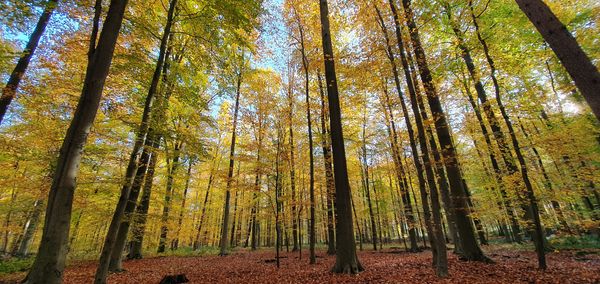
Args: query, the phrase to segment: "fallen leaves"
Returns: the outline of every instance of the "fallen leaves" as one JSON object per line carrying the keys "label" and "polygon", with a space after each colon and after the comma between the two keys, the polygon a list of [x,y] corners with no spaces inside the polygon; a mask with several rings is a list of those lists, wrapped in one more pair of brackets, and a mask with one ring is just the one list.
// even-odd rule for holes
{"label": "fallen leaves", "polygon": [[[298,260],[298,253],[282,253],[281,268],[277,269],[274,263],[267,262],[275,257],[271,250],[264,250],[253,252],[241,249],[225,257],[214,256],[194,257],[166,257],[128,261],[124,262],[125,272],[109,275],[109,283],[157,283],[166,275],[185,274],[191,283],[372,283],[600,283],[600,256],[598,251],[587,252],[584,259],[575,251],[565,251],[548,254],[549,269],[545,271],[536,270],[535,253],[527,251],[505,250],[488,248],[487,254],[497,263],[493,264],[460,261],[449,251],[450,277],[443,279],[437,279],[431,266],[431,255],[429,251],[414,254],[410,253],[400,253],[396,250],[372,251],[359,251],[359,258],[366,271],[357,275],[339,275],[328,272],[335,262],[335,256],[328,256],[323,252],[318,252],[319,257],[316,265],[308,265],[308,255],[303,255],[302,260]],[[91,283],[96,269],[96,262],[89,262],[68,267],[65,272],[64,283]]]}

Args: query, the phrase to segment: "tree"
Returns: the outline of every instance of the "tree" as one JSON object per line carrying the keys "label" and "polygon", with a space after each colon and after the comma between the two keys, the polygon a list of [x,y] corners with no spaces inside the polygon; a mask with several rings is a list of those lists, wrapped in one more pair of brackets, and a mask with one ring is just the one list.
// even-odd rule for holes
{"label": "tree", "polygon": [[314,173],[314,161],[313,144],[312,121],[310,107],[309,70],[309,62],[306,53],[304,29],[297,13],[296,15],[299,32],[300,50],[302,58],[302,62],[305,78],[305,88],[306,108],[308,131],[309,147],[310,179],[309,184],[310,206],[310,238],[309,240],[310,260],[311,265],[316,263],[315,250],[316,237],[315,224],[315,203],[314,180],[315,182]]}
{"label": "tree", "polygon": [[111,65],[115,47],[121,27],[127,0],[112,0],[92,59],[88,64],[90,66],[86,75],[80,100],[62,145],[48,199],[41,244],[35,261],[25,281],[27,283],[60,283],[65,264],[73,198],[79,166],[81,161],[82,151],[97,113],[105,81]]}
{"label": "tree", "polygon": [[239,68],[236,72],[236,90],[234,111],[233,115],[232,134],[231,139],[229,165],[227,179],[226,192],[222,225],[221,231],[220,248],[220,256],[228,255],[227,248],[228,243],[227,239],[227,235],[229,224],[230,191],[231,185],[233,178],[235,151],[237,125],[238,123],[239,103],[241,92],[241,87],[245,63],[244,52],[242,49],[240,57]]}
{"label": "tree", "polygon": [[175,14],[175,9],[177,5],[177,0],[171,0],[169,6],[167,20],[161,40],[159,55],[145,103],[142,118],[133,148],[129,160],[121,193],[108,230],[102,250],[100,258],[100,263],[96,272],[95,281],[96,284],[105,283],[110,263],[111,256],[116,243],[119,229],[131,190],[132,185],[137,171],[140,152],[148,133],[152,109],[159,82],[166,56],[167,46],[168,41]]}
{"label": "tree", "polygon": [[328,0],[320,0],[320,16],[321,20],[323,49],[325,66],[325,74],[329,105],[330,122],[336,193],[336,197],[335,206],[337,214],[336,219],[336,242],[337,246],[336,255],[336,262],[332,270],[334,273],[358,273],[364,270],[357,257],[355,243],[352,215],[350,185],[348,179],[345,150],[341,120],[340,105],[335,66],[329,19]]}
{"label": "tree", "polygon": [[58,4],[58,0],[48,0],[33,32],[30,37],[28,42],[19,59],[17,64],[13,70],[6,85],[3,89],[0,99],[0,124],[1,124],[10,104],[16,95],[20,83],[38,46],[40,40],[54,11]]}
{"label": "tree", "polygon": [[460,167],[458,161],[458,156],[455,148],[453,144],[448,123],[433,81],[432,75],[428,65],[424,49],[421,44],[419,31],[414,19],[414,14],[412,9],[410,0],[402,0],[405,16],[406,24],[409,30],[411,40],[421,78],[432,114],[434,117],[435,125],[444,163],[446,168],[452,196],[452,200],[464,258],[473,261],[490,261],[483,253],[476,240],[472,223],[468,212]]}
{"label": "tree", "polygon": [[326,110],[326,106],[320,70],[317,70],[317,73],[321,103],[321,113],[320,117],[321,123],[321,140],[323,152],[323,158],[325,170],[326,186],[327,190],[326,195],[327,222],[328,244],[328,248],[327,253],[334,256],[335,252],[334,210],[333,203],[335,199],[335,188],[333,176],[332,162],[330,141],[330,137],[328,129],[326,125],[326,118],[328,114]]}
{"label": "tree", "polygon": [[527,16],[538,31],[549,45],[563,65],[590,106],[597,119],[600,120],[600,73],[596,67],[585,53],[574,37],[543,0],[515,0],[519,7]]}

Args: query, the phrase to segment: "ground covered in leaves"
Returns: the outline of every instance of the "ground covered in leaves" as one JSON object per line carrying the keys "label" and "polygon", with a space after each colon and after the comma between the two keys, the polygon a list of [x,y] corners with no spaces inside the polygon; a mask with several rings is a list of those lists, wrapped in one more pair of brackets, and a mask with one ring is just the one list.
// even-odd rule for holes
{"label": "ground covered in leaves", "polygon": [[[548,254],[548,263],[549,269],[544,272],[536,270],[536,258],[533,252],[498,248],[488,249],[487,254],[497,263],[491,264],[458,261],[449,251],[450,277],[441,280],[436,277],[430,264],[431,256],[429,251],[413,254],[394,249],[389,249],[382,251],[360,251],[359,257],[366,271],[357,275],[337,275],[329,272],[336,258],[319,251],[316,265],[309,265],[307,251],[303,251],[302,260],[298,259],[300,254],[281,252],[281,267],[277,270],[273,251],[264,250],[253,252],[239,250],[226,257],[213,256],[191,257],[165,257],[128,261],[124,262],[125,272],[110,275],[108,283],[158,283],[164,275],[185,274],[191,283],[438,283],[600,283],[600,250],[579,250],[555,252]],[[70,265],[65,272],[64,283],[92,283],[96,265],[93,261]],[[3,281],[16,280],[19,275],[13,275]]]}

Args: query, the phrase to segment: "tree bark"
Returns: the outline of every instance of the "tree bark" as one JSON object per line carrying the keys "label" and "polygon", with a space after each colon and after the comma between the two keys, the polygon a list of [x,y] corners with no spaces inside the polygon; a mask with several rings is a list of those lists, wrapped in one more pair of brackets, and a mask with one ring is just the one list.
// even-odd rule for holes
{"label": "tree bark", "polygon": [[[398,68],[393,51],[390,44],[387,28],[379,10],[376,6],[375,8],[378,15],[378,21],[384,36],[386,47],[386,54],[390,62],[395,85],[397,91],[409,138],[409,141],[412,154],[413,162],[415,165],[419,189],[421,194],[423,210],[427,232],[430,238],[434,238],[434,234],[432,226],[431,212],[427,201],[427,183],[425,179],[424,172],[427,173],[427,178],[431,177],[431,169],[429,164],[424,166],[420,159],[420,155],[417,146],[417,142],[413,127],[401,87]],[[420,118],[417,112],[414,117],[420,121]],[[435,180],[432,185],[430,182],[429,186],[435,187]],[[436,248],[432,247],[434,254],[436,254]],[[413,88],[413,84],[409,84],[409,88]],[[425,153],[423,153],[423,158],[425,158]]]}
{"label": "tree bark", "polygon": [[459,164],[457,151],[453,145],[448,122],[440,100],[433,82],[432,75],[427,62],[425,52],[421,44],[418,28],[414,20],[414,16],[410,0],[402,0],[405,14],[405,18],[409,31],[420,74],[428,100],[429,106],[433,116],[440,147],[442,150],[442,155],[446,169],[452,197],[452,203],[455,210],[455,213],[464,259],[474,261],[489,261],[479,246],[476,239],[470,215],[462,182],[462,175]]}
{"label": "tree bark", "polygon": [[150,139],[147,140],[149,149],[151,156],[146,174],[145,175],[141,198],[139,204],[137,204],[133,218],[133,222],[132,235],[130,243],[130,251],[127,257],[129,259],[142,259],[142,246],[145,233],[146,224],[150,201],[156,165],[158,158],[158,148],[160,147],[161,135],[156,136],[152,135]]}
{"label": "tree bark", "polygon": [[600,120],[600,73],[596,67],[585,53],[574,37],[567,28],[556,16],[550,8],[545,4],[543,0],[515,0],[520,8],[526,15],[554,52],[573,80],[579,90],[590,106],[597,119]]}
{"label": "tree bark", "polygon": [[18,256],[23,257],[27,256],[32,241],[38,225],[41,213],[43,208],[44,200],[38,199],[34,202],[32,214],[29,219],[26,223],[23,235],[18,250],[16,254]]}
{"label": "tree bark", "polygon": [[131,216],[135,209],[144,177],[146,176],[146,171],[150,160],[151,150],[149,148],[152,143],[154,134],[151,128],[145,143],[146,144],[140,157],[139,166],[137,170],[123,214],[123,217],[119,227],[115,241],[115,244],[111,253],[110,261],[108,270],[111,272],[119,272],[123,270],[122,265],[122,256],[131,222]]}
{"label": "tree bark", "polygon": [[191,170],[193,166],[193,161],[189,161],[188,164],[188,168],[186,177],[186,181],[184,189],[182,196],[182,200],[178,219],[177,226],[176,236],[172,243],[171,249],[173,250],[177,250],[179,246],[181,229],[182,229],[183,220],[183,216],[186,210],[185,209],[189,188],[191,177]]}
{"label": "tree bark", "polygon": [[291,198],[291,208],[292,230],[293,247],[292,250],[294,252],[299,250],[299,246],[298,242],[299,238],[298,233],[298,216],[297,218],[298,213],[296,207],[296,183],[295,160],[295,146],[294,141],[293,118],[293,112],[294,98],[292,88],[292,82],[288,82],[289,116],[289,124],[290,146],[290,176]]}
{"label": "tree bark", "polygon": [[417,232],[415,216],[411,202],[409,187],[406,177],[406,173],[400,153],[400,149],[396,127],[393,113],[387,88],[384,83],[385,107],[386,111],[383,111],[389,115],[391,130],[392,150],[395,156],[396,169],[398,182],[400,186],[400,197],[402,201],[404,214],[407,220],[408,232],[409,232],[410,250],[412,252],[417,252],[421,251],[418,245],[417,236]]}
{"label": "tree bark", "polygon": [[242,52],[240,67],[238,71],[237,78],[236,98],[235,103],[233,122],[232,129],[232,135],[230,149],[230,157],[226,187],[226,192],[222,224],[221,232],[220,245],[220,251],[219,255],[223,256],[228,254],[228,239],[227,241],[228,236],[230,200],[230,190],[233,177],[236,140],[239,109],[239,102],[241,90],[242,76],[242,71],[244,63],[244,56]]}
{"label": "tree bark", "polygon": [[13,70],[6,85],[3,89],[0,99],[0,124],[1,124],[10,104],[16,95],[20,83],[38,46],[40,40],[54,11],[58,4],[58,0],[48,0],[35,28],[28,41],[25,48],[22,52],[17,64]]}
{"label": "tree bark", "polygon": [[173,23],[175,8],[177,4],[177,0],[171,0],[166,22],[160,44],[159,55],[152,79],[145,105],[140,125],[126,171],[125,180],[122,187],[120,196],[107,233],[101,253],[99,263],[95,277],[94,284],[102,284],[106,282],[111,256],[115,245],[118,232],[131,190],[132,185],[138,165],[138,156],[148,132],[152,106],[156,95],[159,81],[166,55],[167,43],[170,35],[170,31]]}
{"label": "tree bark", "polygon": [[[368,156],[366,144],[366,108],[363,118],[362,137],[361,154],[359,157],[361,161],[361,174],[364,192],[369,212],[369,217],[371,228],[371,241],[373,246],[373,250],[377,252],[377,229],[371,197],[370,190]],[[365,109],[366,107],[366,101],[365,103]]]}
{"label": "tree bark", "polygon": [[174,178],[178,169],[180,165],[179,159],[180,161],[181,151],[183,146],[183,142],[178,141],[174,141],[174,156],[172,161],[168,168],[168,172],[164,203],[162,216],[161,217],[161,226],[160,233],[159,246],[157,252],[162,253],[165,251],[169,228],[168,224],[170,211],[171,207],[171,201],[173,196],[174,190]]}
{"label": "tree bark", "polygon": [[348,180],[348,176],[341,118],[340,104],[337,83],[333,50],[329,19],[329,13],[327,0],[320,0],[320,13],[322,32],[322,40],[324,56],[326,84],[328,95],[330,119],[330,127],[331,131],[336,193],[336,199],[335,206],[337,215],[336,222],[336,242],[337,246],[336,255],[336,262],[331,271],[338,273],[357,273],[364,270],[358,259],[356,252],[352,215],[350,185]]}
{"label": "tree bark", "polygon": [[316,264],[315,247],[316,240],[315,219],[315,205],[314,182],[314,163],[313,142],[312,123],[310,107],[309,71],[308,68],[309,63],[306,55],[304,34],[304,30],[298,15],[296,13],[300,37],[300,50],[302,57],[302,62],[305,78],[305,88],[306,110],[308,130],[309,154],[309,180],[310,216],[309,240],[310,264]]}
{"label": "tree bark", "polygon": [[61,283],[65,263],[74,191],[84,146],[97,113],[105,81],[108,75],[127,2],[127,0],[112,0],[110,5],[93,59],[88,64],[93,65],[86,74],[82,94],[62,145],[48,199],[42,238],[36,259],[24,283]]}
{"label": "tree bark", "polygon": [[333,203],[335,199],[335,186],[333,176],[332,159],[331,154],[330,137],[326,122],[328,115],[326,108],[324,93],[320,71],[317,72],[318,77],[318,81],[321,99],[321,117],[322,139],[321,137],[323,151],[323,155],[326,179],[326,200],[327,204],[326,208],[327,212],[327,220],[328,246],[327,255],[335,255],[335,245],[334,210]]}
{"label": "tree bark", "polygon": [[[481,36],[477,27],[478,38],[483,47],[486,58],[492,72],[491,76],[493,81],[496,94],[496,101],[501,113],[507,127],[520,168],[521,175],[526,189],[526,195],[528,203],[528,207],[524,208],[528,219],[532,222],[535,228],[531,229],[538,258],[539,269],[546,269],[545,250],[544,244],[545,238],[541,223],[537,201],[534,192],[529,176],[526,162],[523,155],[511,121],[502,101],[498,81],[495,76],[496,70],[494,62],[491,56],[486,42]],[[575,63],[580,64],[582,68],[586,68],[593,67],[588,71],[592,77],[595,73],[595,79],[590,78],[591,82],[595,80],[595,86],[591,86],[595,91],[596,101],[591,101],[591,107],[598,106],[597,117],[600,117],[600,92],[597,90],[600,85],[600,74],[585,55],[572,36],[542,1],[528,0],[516,0],[522,9],[531,9],[530,4],[537,4],[537,8],[540,13],[544,14],[544,19],[540,18],[532,14],[533,10],[529,11],[528,17],[533,17],[532,21],[538,23],[543,20],[550,18],[549,22],[555,25],[562,28],[560,39],[572,44],[568,48],[573,49],[566,52],[576,54],[579,52],[579,56],[583,56],[587,60],[588,66],[583,58],[578,58],[577,62],[570,62],[570,58],[561,58],[571,64]],[[575,78],[580,78],[578,88],[587,92],[588,85],[583,83],[579,74],[570,74]],[[486,94],[481,86],[477,93]],[[471,75],[479,80],[476,76],[476,72],[470,70]],[[546,39],[556,43],[554,37],[550,37]],[[591,93],[583,94],[588,100]],[[465,60],[468,65],[468,56]],[[494,124],[490,121],[493,130]],[[547,31],[552,34],[551,30]],[[464,54],[469,55],[463,51]],[[471,59],[471,66],[473,65]]]}
{"label": "tree bark", "polygon": [[238,212],[238,201],[240,192],[239,187],[239,180],[240,174],[241,162],[238,162],[236,177],[236,186],[234,202],[234,212],[232,220],[232,226],[230,236],[230,247],[233,247],[237,245],[235,239],[237,226],[236,225],[236,220],[238,224],[242,222],[238,219],[242,218],[237,216]]}

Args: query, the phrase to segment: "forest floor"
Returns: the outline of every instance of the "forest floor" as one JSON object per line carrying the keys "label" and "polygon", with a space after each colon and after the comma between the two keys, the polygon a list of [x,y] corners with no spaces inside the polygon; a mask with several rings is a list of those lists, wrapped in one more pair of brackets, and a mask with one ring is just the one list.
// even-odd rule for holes
{"label": "forest floor", "polygon": [[[600,283],[600,249],[566,250],[547,254],[548,268],[545,272],[537,270],[535,252],[494,246],[487,246],[484,251],[497,263],[493,264],[460,261],[449,251],[449,277],[441,280],[436,277],[431,266],[431,252],[407,253],[400,249],[391,248],[380,251],[358,251],[358,257],[366,270],[358,275],[337,275],[329,272],[335,261],[335,256],[327,256],[324,251],[317,251],[317,265],[309,265],[308,251],[304,249],[301,261],[298,253],[281,252],[281,268],[276,267],[273,250],[261,250],[253,252],[243,249],[238,249],[226,257],[212,256],[179,257],[171,256],[128,261],[124,262],[125,272],[109,275],[109,283],[158,283],[166,275],[185,274],[191,283]],[[64,283],[92,283],[96,265],[95,261],[73,263],[65,270]],[[0,277],[0,283],[14,283],[24,277],[25,272]]]}

